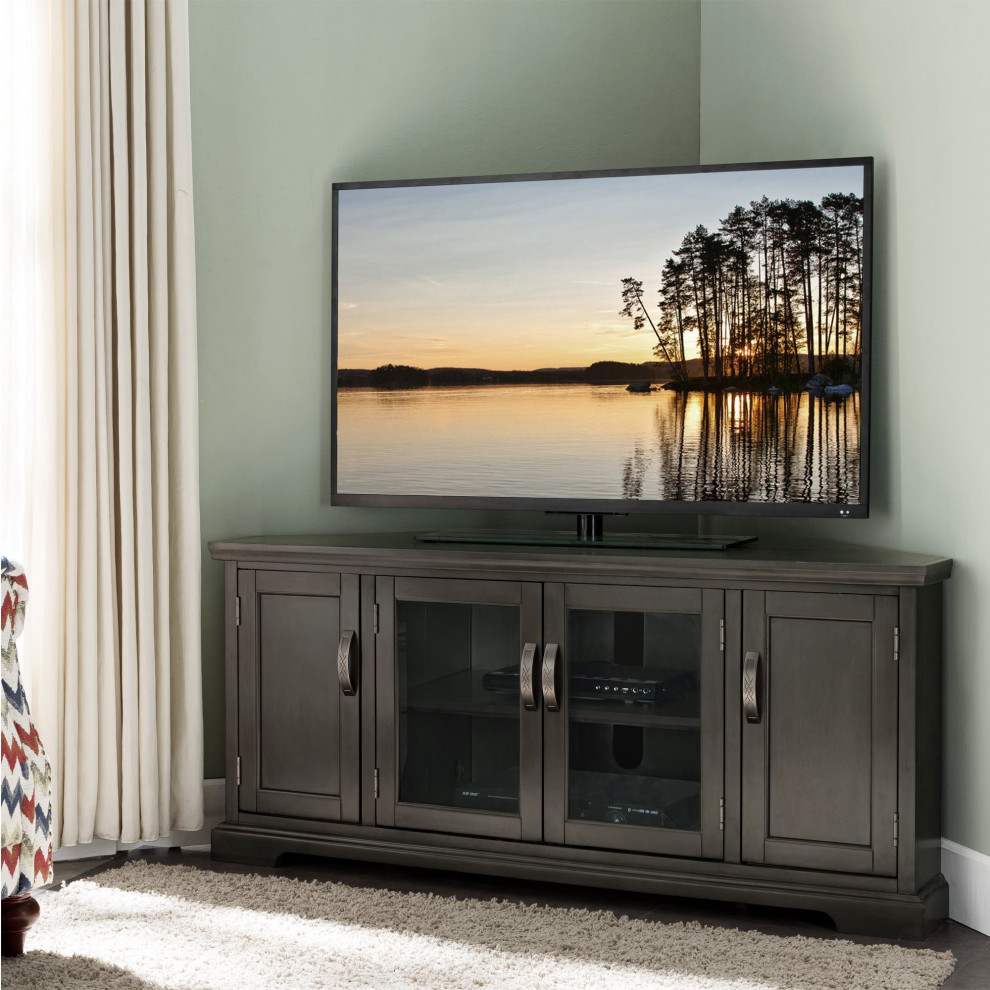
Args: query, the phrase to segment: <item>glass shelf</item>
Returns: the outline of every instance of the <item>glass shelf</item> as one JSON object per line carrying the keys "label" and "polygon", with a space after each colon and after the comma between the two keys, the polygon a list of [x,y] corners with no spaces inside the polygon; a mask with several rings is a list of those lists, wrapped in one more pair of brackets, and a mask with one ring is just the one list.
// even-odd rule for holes
{"label": "glass shelf", "polygon": [[406,700],[406,709],[426,712],[449,713],[508,718],[518,718],[518,693],[496,692],[483,687],[482,682],[487,672],[478,670],[466,670],[445,677],[423,683],[409,689]]}
{"label": "glass shelf", "polygon": [[684,730],[700,730],[701,721],[699,717],[693,716],[680,717],[672,715],[651,715],[639,712],[613,708],[610,703],[582,708],[576,708],[572,705],[570,711],[570,720],[577,724],[610,724],[649,727],[663,727]]}

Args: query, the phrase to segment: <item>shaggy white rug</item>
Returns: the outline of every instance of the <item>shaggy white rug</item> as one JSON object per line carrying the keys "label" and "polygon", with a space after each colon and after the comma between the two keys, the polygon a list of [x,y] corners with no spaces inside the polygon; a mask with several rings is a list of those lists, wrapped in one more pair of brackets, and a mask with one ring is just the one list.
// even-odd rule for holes
{"label": "shaggy white rug", "polygon": [[45,898],[41,918],[28,935],[26,956],[3,962],[4,990],[93,988],[195,990],[323,990],[329,988],[464,990],[529,988],[626,990],[933,990],[953,971],[952,954],[802,937],[787,938],[686,924],[663,924],[617,917],[609,913],[452,898],[134,862],[87,880],[78,880]]}

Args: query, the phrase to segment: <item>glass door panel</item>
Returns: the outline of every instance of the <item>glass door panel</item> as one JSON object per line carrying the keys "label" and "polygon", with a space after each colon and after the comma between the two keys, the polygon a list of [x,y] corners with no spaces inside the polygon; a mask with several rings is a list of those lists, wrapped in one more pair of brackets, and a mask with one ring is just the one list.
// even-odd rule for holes
{"label": "glass door panel", "polygon": [[569,609],[567,614],[569,729],[568,792],[568,818],[696,831],[700,828],[699,803],[701,785],[699,684],[701,641],[701,614]]}
{"label": "glass door panel", "polygon": [[519,794],[519,661],[520,609],[512,606],[399,601],[396,607],[399,736],[398,741],[399,763],[398,801],[517,814]]}
{"label": "glass door panel", "polygon": [[[536,655],[541,632],[541,586],[526,583],[395,578],[378,578],[376,594],[383,622],[377,641],[380,775],[381,790],[375,818],[382,825],[508,838],[539,839],[543,820],[540,793],[541,710],[532,700]],[[521,670],[528,677],[525,693],[521,689]],[[536,753],[528,762],[521,757],[525,753]]]}
{"label": "glass door panel", "polygon": [[719,637],[723,594],[699,589],[633,589],[559,585],[547,590],[548,637],[560,636],[557,679],[564,685],[559,712],[546,715],[547,773],[552,759],[566,758],[566,774],[561,785],[548,788],[547,833],[553,842],[695,856],[720,855],[719,802],[721,795],[721,719],[722,663]]}

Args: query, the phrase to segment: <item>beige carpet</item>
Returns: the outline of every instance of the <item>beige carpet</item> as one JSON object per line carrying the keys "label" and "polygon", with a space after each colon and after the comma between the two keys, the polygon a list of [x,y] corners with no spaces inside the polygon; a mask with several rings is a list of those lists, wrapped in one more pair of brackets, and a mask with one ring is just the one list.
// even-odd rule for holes
{"label": "beige carpet", "polygon": [[3,990],[91,988],[197,990],[322,990],[328,988],[463,990],[532,988],[618,990],[932,990],[951,974],[954,961],[949,953],[799,937],[786,938],[686,924],[668,925],[616,917],[610,913],[468,900],[134,862],[90,880],[78,880],[44,899],[41,919],[29,934],[27,955],[3,963]]}

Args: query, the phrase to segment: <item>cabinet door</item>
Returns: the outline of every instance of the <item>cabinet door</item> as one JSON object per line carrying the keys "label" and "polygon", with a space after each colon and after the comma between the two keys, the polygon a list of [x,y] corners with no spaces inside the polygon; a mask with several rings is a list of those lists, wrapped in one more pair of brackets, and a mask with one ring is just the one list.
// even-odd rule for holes
{"label": "cabinet door", "polygon": [[549,842],[683,856],[719,858],[723,855],[722,809],[723,783],[723,656],[720,633],[724,604],[723,591],[710,590],[552,584],[545,587],[546,648],[543,662],[546,791],[545,834]]}
{"label": "cabinet door", "polygon": [[894,628],[897,622],[897,598],[890,596],[746,592],[744,598],[744,647],[741,670],[735,672],[740,688],[742,751],[742,859],[747,862],[881,875],[895,875],[894,819],[897,776],[897,666],[894,653]]}
{"label": "cabinet door", "polygon": [[237,580],[242,612],[239,633],[239,745],[241,760],[240,809],[246,812],[332,821],[357,821],[359,816],[359,702],[357,678],[358,662],[358,578],[354,575],[265,570],[241,570]]}
{"label": "cabinet door", "polygon": [[376,641],[376,676],[378,707],[378,754],[380,789],[375,818],[380,825],[516,839],[541,839],[541,715],[536,684],[541,627],[540,585],[518,582],[400,578],[377,578],[376,591],[380,625]]}

